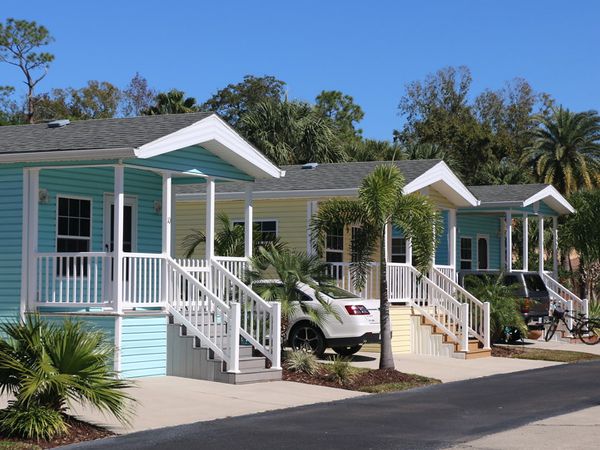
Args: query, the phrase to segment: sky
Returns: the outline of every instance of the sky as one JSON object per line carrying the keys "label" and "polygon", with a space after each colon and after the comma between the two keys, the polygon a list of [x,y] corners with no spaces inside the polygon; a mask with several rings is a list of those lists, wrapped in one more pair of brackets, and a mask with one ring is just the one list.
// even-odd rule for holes
{"label": "sky", "polygon": [[[443,67],[465,65],[472,71],[474,95],[486,89],[498,89],[515,77],[526,78],[536,91],[548,92],[560,103],[573,110],[600,109],[600,1],[565,0],[460,0],[366,1],[346,0],[264,1],[254,0],[206,1],[178,0],[26,1],[4,0],[0,6],[0,21],[10,17],[37,21],[49,29],[56,41],[48,48],[56,57],[46,78],[40,83],[38,93],[57,87],[80,87],[92,79],[111,82],[123,88],[137,71],[157,90],[181,89],[201,102],[226,85],[240,81],[246,74],[274,76],[286,82],[289,97],[311,101],[323,90],[339,90],[352,96],[366,113],[360,125],[366,138],[391,139],[393,130],[402,127],[403,119],[398,114],[397,106],[407,83],[421,79]],[[0,85],[16,85],[21,93],[25,92],[18,69],[0,63]]]}

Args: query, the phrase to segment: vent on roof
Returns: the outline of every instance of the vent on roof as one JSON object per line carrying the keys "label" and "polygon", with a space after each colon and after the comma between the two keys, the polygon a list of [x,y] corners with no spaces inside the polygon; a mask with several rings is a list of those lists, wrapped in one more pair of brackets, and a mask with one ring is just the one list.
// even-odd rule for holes
{"label": "vent on roof", "polygon": [[314,162],[312,163],[307,163],[303,165],[302,164],[302,169],[310,169],[308,170],[316,169],[318,165],[318,163],[314,163]]}
{"label": "vent on roof", "polygon": [[61,120],[56,120],[48,122],[47,125],[50,128],[56,128],[63,127],[69,124],[70,124],[70,120],[66,119],[59,119]]}

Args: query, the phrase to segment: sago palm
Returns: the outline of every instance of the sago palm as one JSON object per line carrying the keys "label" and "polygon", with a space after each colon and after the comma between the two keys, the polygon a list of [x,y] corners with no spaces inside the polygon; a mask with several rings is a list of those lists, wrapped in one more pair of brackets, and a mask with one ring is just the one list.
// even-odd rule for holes
{"label": "sago palm", "polygon": [[356,289],[361,290],[366,283],[367,271],[379,246],[380,258],[380,299],[381,347],[380,368],[394,368],[394,362],[391,347],[391,328],[389,312],[385,251],[386,228],[392,224],[402,229],[406,237],[412,240],[413,254],[421,270],[428,269],[436,246],[435,229],[439,232],[442,228],[440,217],[434,205],[427,197],[417,194],[404,195],[403,190],[405,183],[403,176],[395,164],[383,164],[375,168],[373,172],[365,177],[359,189],[357,199],[332,199],[321,203],[317,214],[312,220],[312,231],[315,242],[322,244],[328,232],[342,227],[359,226],[359,233],[351,244],[354,260],[350,265]]}
{"label": "sago palm", "polygon": [[538,117],[539,125],[533,132],[533,144],[524,151],[521,161],[524,165],[533,169],[533,175],[540,182],[554,185],[562,193],[568,195],[581,189],[591,189],[600,185],[600,117],[596,111],[589,111],[576,113],[560,107],[553,110],[551,115]]}

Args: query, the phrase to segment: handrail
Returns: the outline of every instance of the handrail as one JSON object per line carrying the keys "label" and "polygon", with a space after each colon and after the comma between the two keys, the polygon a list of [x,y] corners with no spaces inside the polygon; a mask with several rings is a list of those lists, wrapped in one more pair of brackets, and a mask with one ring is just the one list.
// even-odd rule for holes
{"label": "handrail", "polygon": [[211,262],[212,276],[212,290],[215,295],[228,301],[235,301],[241,305],[242,311],[240,334],[271,361],[273,368],[279,368],[281,351],[280,320],[280,304],[276,302],[267,302],[218,261],[214,260]]}
{"label": "handrail", "polygon": [[206,346],[225,361],[229,372],[239,372],[239,305],[232,302],[228,305],[195,278],[187,272],[169,256],[166,257],[168,271],[167,278],[168,301],[167,306],[171,314],[182,324],[187,327],[187,332],[195,336]]}
{"label": "handrail", "polygon": [[489,325],[489,302],[483,302],[476,297],[436,267],[432,266],[430,274],[433,282],[450,295],[457,299],[460,303],[468,303],[470,312],[469,319],[469,327],[471,334],[481,342],[485,349],[489,349],[491,344],[491,339]]}

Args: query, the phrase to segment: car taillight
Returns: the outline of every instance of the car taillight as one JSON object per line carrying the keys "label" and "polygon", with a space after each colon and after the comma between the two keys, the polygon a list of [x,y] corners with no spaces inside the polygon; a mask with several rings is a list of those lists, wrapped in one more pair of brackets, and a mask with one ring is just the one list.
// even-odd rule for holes
{"label": "car taillight", "polygon": [[530,309],[531,304],[531,300],[529,298],[525,298],[521,308],[521,312],[526,313],[528,313]]}
{"label": "car taillight", "polygon": [[368,315],[370,314],[368,310],[365,306],[361,305],[345,305],[345,309],[346,309],[349,315]]}

